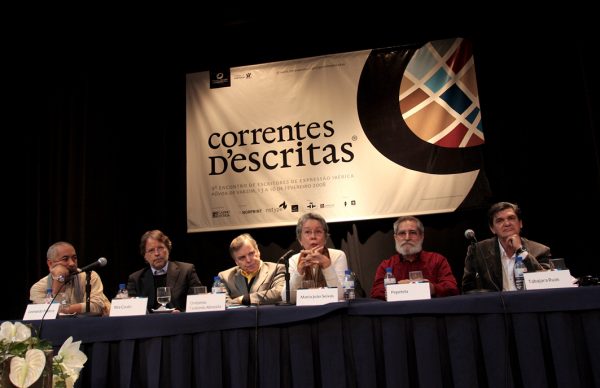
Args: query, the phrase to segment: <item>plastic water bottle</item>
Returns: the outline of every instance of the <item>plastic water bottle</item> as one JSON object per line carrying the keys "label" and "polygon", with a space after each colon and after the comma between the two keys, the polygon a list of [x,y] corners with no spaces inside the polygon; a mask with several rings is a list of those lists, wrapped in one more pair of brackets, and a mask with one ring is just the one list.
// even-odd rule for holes
{"label": "plastic water bottle", "polygon": [[524,288],[524,272],[527,272],[527,269],[523,261],[521,256],[517,256],[515,259],[514,270],[514,276],[515,286],[517,290],[523,290]]}
{"label": "plastic water bottle", "polygon": [[117,299],[128,299],[129,297],[128,291],[125,284],[121,283],[120,285],[119,283],[119,289],[116,296],[114,297]]}
{"label": "plastic water bottle", "polygon": [[46,294],[44,300],[46,304],[50,304],[51,303],[53,299],[52,288],[47,288]]}
{"label": "plastic water bottle", "polygon": [[392,268],[391,267],[387,267],[384,279],[384,285],[386,293],[386,301],[387,299],[387,286],[392,284],[396,284],[397,282],[392,272]]}
{"label": "plastic water bottle", "polygon": [[343,282],[344,296],[344,300],[354,300],[355,298],[355,279],[353,274],[350,270],[346,270]]}
{"label": "plastic water bottle", "polygon": [[225,287],[221,280],[219,276],[214,276],[213,281],[214,279],[213,285],[211,289],[211,293],[214,294],[226,293],[225,292]]}

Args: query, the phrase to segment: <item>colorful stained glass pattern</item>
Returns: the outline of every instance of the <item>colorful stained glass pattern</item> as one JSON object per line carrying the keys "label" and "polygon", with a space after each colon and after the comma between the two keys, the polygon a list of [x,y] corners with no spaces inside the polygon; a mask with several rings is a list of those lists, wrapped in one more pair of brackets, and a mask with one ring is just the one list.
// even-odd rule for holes
{"label": "colorful stained glass pattern", "polygon": [[461,38],[453,39],[429,42],[417,51],[409,63],[401,81],[399,101],[402,115],[409,128],[421,139],[439,146],[452,148],[477,146],[484,143],[484,136],[481,123],[481,116],[471,43]]}

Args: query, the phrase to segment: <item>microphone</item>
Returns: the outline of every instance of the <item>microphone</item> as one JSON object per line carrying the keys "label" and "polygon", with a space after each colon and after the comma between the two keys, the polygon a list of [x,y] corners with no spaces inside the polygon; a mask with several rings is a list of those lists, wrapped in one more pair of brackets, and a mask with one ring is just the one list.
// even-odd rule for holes
{"label": "microphone", "polygon": [[64,283],[68,282],[81,273],[90,271],[98,267],[102,267],[106,265],[108,260],[104,257],[100,257],[98,260],[92,263],[85,266],[76,272],[69,275],[65,278],[64,279]]}
{"label": "microphone", "polygon": [[292,249],[290,249],[283,255],[279,258],[277,262],[278,264],[283,262],[287,260],[291,255],[295,253],[296,252]]}
{"label": "microphone", "polygon": [[82,270],[78,271],[80,273],[88,271],[92,271],[91,270],[96,268],[97,267],[102,267],[106,265],[107,263],[107,259],[104,257],[100,257],[98,260],[90,264],[89,264],[82,268],[80,269]]}
{"label": "microphone", "polygon": [[475,232],[471,229],[467,229],[466,231],[465,229],[464,235],[466,239],[476,244],[477,240],[475,236]]}

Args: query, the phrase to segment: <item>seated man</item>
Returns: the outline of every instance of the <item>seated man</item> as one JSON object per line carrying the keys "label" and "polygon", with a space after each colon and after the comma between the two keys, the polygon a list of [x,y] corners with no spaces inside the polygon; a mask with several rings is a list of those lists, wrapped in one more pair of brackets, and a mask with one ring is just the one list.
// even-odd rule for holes
{"label": "seated man", "polygon": [[439,253],[423,251],[422,246],[424,238],[424,226],[418,218],[410,216],[404,216],[397,219],[393,225],[394,231],[395,246],[398,253],[381,263],[376,270],[375,279],[371,291],[371,297],[386,300],[385,294],[384,279],[387,267],[391,267],[395,278],[400,283],[409,283],[409,271],[422,271],[423,278],[429,282],[431,297],[439,297],[455,295],[459,293],[457,283],[447,259]]}
{"label": "seated man", "polygon": [[168,236],[159,230],[145,232],[140,241],[140,252],[149,266],[130,274],[128,280],[127,289],[130,297],[148,297],[148,310],[157,309],[160,305],[156,299],[156,288],[161,287],[171,287],[171,302],[165,306],[180,311],[185,311],[187,298],[190,288],[202,285],[197,275],[194,264],[169,260],[172,244]]}
{"label": "seated man", "polygon": [[270,262],[263,262],[260,257],[260,252],[256,242],[250,234],[242,234],[232,240],[229,250],[231,256],[237,265],[218,274],[225,285],[227,291],[226,300],[227,304],[272,304],[281,301],[281,291],[284,284],[285,269],[283,265]]}
{"label": "seated man", "polygon": [[64,293],[66,305],[65,309],[61,309],[60,313],[69,314],[89,313],[97,315],[108,315],[110,311],[110,302],[103,292],[103,285],[99,276],[95,271],[91,271],[90,278],[91,291],[90,294],[90,312],[86,311],[85,295],[86,277],[85,272],[78,273],[77,258],[75,248],[69,243],[60,241],[55,243],[50,246],[47,252],[47,263],[49,270],[49,274],[40,280],[31,287],[30,294],[30,300],[34,303],[45,304],[45,298],[47,293],[47,289],[52,289],[52,294]]}
{"label": "seated man", "polygon": [[462,281],[462,292],[466,293],[478,289],[498,291],[516,290],[514,279],[514,265],[516,256],[521,256],[529,272],[544,270],[538,259],[546,262],[551,255],[549,247],[524,238],[520,236],[523,225],[519,206],[508,202],[500,202],[491,206],[488,212],[488,219],[489,227],[495,237],[484,240],[469,246],[465,260],[465,264]]}

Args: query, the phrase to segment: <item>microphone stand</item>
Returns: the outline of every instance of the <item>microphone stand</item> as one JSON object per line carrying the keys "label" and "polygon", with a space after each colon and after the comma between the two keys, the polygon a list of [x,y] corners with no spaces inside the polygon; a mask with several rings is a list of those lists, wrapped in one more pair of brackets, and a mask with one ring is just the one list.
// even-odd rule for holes
{"label": "microphone stand", "polygon": [[290,281],[289,262],[289,258],[284,259],[285,271],[285,277],[286,297],[286,301],[283,301],[276,304],[278,306],[292,306],[295,304],[291,303],[290,290]]}
{"label": "microphone stand", "polygon": [[[483,293],[493,291],[488,289],[482,288],[479,267],[479,265],[474,266],[476,270],[475,277],[475,284],[477,288],[466,292],[466,294],[470,294]],[[478,261],[477,248],[477,241],[473,236],[473,240],[471,242],[472,260],[476,265]],[[496,287],[496,291],[502,291],[502,289],[497,286],[493,280],[490,273],[489,268],[486,261],[484,261],[486,271],[490,282]],[[479,257],[479,261],[482,259]]]}
{"label": "microphone stand", "polygon": [[91,269],[85,271],[86,276],[85,295],[85,309],[86,311],[84,313],[76,314],[77,317],[94,317],[102,315],[98,313],[91,312],[90,300],[91,292]]}
{"label": "microphone stand", "polygon": [[[481,278],[479,272],[479,266],[475,267],[477,268],[475,275],[475,281],[476,289],[472,290],[468,292],[469,294],[474,293],[478,293],[489,292],[489,290],[485,289],[482,288],[481,282]],[[474,238],[471,242],[471,248],[473,256],[473,262],[477,263],[477,250],[476,246],[477,242]]]}

